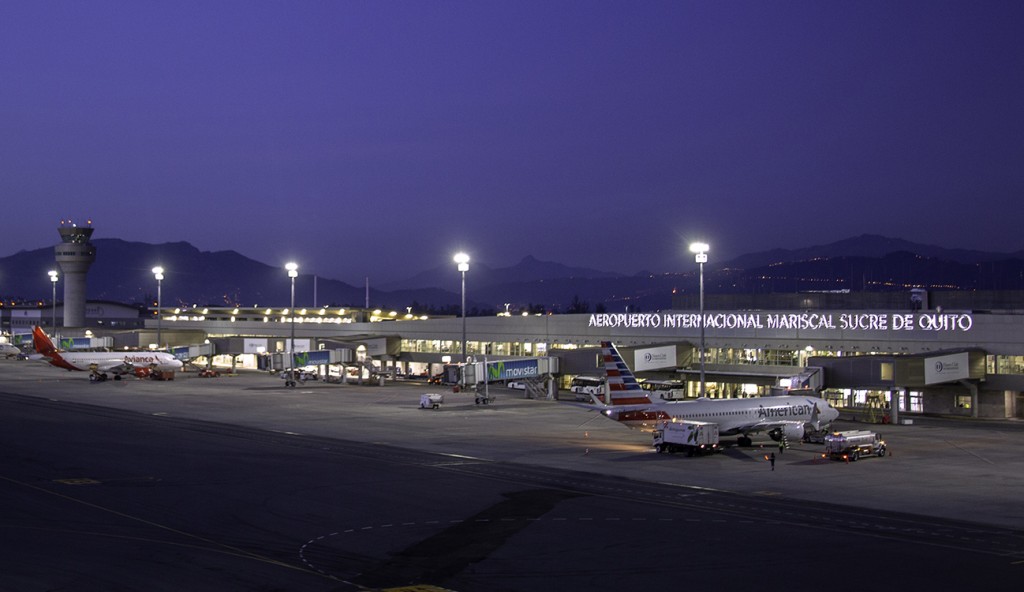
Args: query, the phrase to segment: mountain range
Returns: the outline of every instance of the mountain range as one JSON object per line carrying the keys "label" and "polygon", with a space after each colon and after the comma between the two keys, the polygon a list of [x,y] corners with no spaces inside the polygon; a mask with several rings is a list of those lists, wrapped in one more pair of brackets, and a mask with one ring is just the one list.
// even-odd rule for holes
{"label": "mountain range", "polygon": [[[1024,252],[995,253],[930,246],[874,235],[864,235],[827,244],[791,250],[775,249],[705,266],[705,293],[755,293],[833,290],[872,291],[905,290],[914,287],[954,290],[1024,290]],[[97,258],[88,275],[88,299],[144,304],[156,302],[157,283],[150,269],[158,263],[166,269],[161,288],[163,306],[282,306],[290,301],[290,283],[283,269],[250,259],[235,251],[202,252],[187,242],[152,244],[111,239],[96,239]],[[495,269],[476,262],[467,277],[467,309],[471,315],[505,310],[533,312],[646,311],[670,308],[673,293],[695,293],[699,287],[697,267],[681,272],[625,275],[600,270],[572,267],[527,256],[513,266]],[[296,306],[367,306],[436,314],[459,314],[461,279],[452,265],[426,270],[406,280],[378,286],[358,286],[334,279],[301,275],[296,280]],[[52,287],[45,271],[57,268],[52,246],[0,257],[0,297],[5,301],[50,301]],[[62,286],[58,286],[58,301],[62,298]]]}

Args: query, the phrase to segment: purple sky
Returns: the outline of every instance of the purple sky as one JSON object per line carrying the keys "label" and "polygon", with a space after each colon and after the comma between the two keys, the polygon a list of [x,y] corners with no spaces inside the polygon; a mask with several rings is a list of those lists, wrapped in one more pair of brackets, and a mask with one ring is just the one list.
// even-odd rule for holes
{"label": "purple sky", "polygon": [[941,246],[1008,252],[1024,249],[1024,2],[919,1],[505,1],[65,1],[14,0],[0,5],[0,256],[56,244],[60,219],[93,220],[95,237],[159,243],[186,240],[202,250],[234,250],[274,266],[294,258],[302,270],[359,284],[364,276],[385,282],[448,263],[460,248],[491,268],[512,265],[524,256],[620,272],[689,270],[695,265],[685,245],[699,239],[710,243],[712,262],[766,249],[806,247],[871,232]]}

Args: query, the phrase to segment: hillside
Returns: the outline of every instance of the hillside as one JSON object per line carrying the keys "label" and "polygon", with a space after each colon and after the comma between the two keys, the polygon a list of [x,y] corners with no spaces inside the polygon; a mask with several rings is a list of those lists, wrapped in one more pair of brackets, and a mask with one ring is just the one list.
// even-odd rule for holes
{"label": "hillside", "polygon": [[[921,287],[956,290],[1024,290],[1024,255],[1000,254],[937,247],[871,235],[865,235],[826,245],[795,250],[771,250],[704,267],[707,293],[755,293],[823,290],[882,291]],[[164,305],[281,305],[290,301],[290,284],[282,269],[248,258],[235,251],[202,252],[186,242],[152,244],[111,239],[97,239],[97,259],[88,276],[88,298],[129,303],[154,302],[157,285],[150,270],[156,261],[166,269],[162,288]],[[680,273],[647,273],[629,276],[598,270],[572,267],[527,256],[514,266],[494,269],[477,262],[467,278],[467,305],[471,314],[501,311],[507,302],[512,310],[583,311],[592,310],[656,310],[670,307],[672,293],[697,291],[697,268]],[[460,278],[452,266],[443,266],[385,286],[369,286],[369,306],[458,314]],[[51,287],[45,272],[56,267],[51,246],[0,258],[0,296],[5,300],[50,300]],[[300,275],[295,282],[297,306],[330,305],[363,307],[367,300],[367,288],[333,279]]]}

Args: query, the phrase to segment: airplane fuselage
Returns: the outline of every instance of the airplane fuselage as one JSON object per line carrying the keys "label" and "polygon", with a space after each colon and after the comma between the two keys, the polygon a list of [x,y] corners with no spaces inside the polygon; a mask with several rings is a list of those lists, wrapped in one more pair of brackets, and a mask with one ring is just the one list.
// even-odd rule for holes
{"label": "airplane fuselage", "polygon": [[141,368],[167,372],[181,370],[182,362],[170,354],[161,352],[132,352],[121,354],[115,354],[103,352],[61,352],[58,357],[48,358],[48,362],[56,366],[77,371],[89,371],[95,368],[100,370],[118,368]]}
{"label": "airplane fuselage", "polygon": [[607,416],[633,428],[652,430],[663,421],[699,421],[717,423],[722,436],[753,432],[758,424],[774,424],[779,422],[808,423],[814,421],[815,405],[824,420],[838,414],[827,401],[815,397],[787,395],[783,396],[742,399],[704,399],[612,407],[603,411]]}

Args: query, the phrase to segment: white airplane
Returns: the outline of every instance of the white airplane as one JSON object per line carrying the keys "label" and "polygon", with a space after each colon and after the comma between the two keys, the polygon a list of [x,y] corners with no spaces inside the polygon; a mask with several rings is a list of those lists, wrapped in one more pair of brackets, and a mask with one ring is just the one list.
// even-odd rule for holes
{"label": "white airplane", "polygon": [[608,405],[593,395],[594,402],[605,416],[636,429],[655,430],[660,423],[682,421],[698,421],[718,424],[720,435],[740,435],[738,442],[741,446],[749,446],[751,442],[750,434],[764,432],[774,439],[800,440],[806,432],[827,430],[840,413],[831,404],[821,398],[799,395],[792,395],[739,399],[711,399],[704,397],[688,401],[653,402],[639,384],[611,342],[602,342],[602,351],[607,379],[607,392],[611,399]]}
{"label": "white airplane", "polygon": [[108,372],[114,375],[114,380],[120,380],[123,375],[130,374],[142,378],[150,376],[155,372],[172,372],[181,370],[183,363],[171,354],[164,352],[71,352],[58,350],[40,327],[36,326],[33,330],[33,342],[36,352],[41,355],[43,360],[55,366],[72,371],[89,371],[91,381],[106,381]]}
{"label": "white airplane", "polygon": [[22,351],[17,347],[11,344],[7,343],[0,343],[0,355],[6,358],[18,356],[22,355]]}

